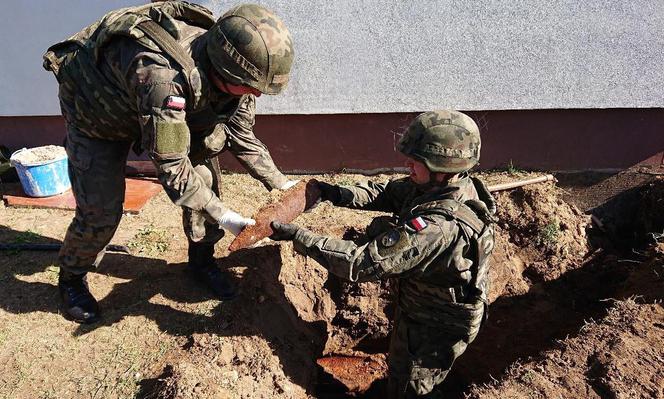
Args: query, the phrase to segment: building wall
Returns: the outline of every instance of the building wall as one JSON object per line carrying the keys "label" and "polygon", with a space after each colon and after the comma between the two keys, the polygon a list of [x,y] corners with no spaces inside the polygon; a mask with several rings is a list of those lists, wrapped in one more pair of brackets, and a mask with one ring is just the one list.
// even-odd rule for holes
{"label": "building wall", "polygon": [[82,28],[98,19],[106,12],[116,8],[143,3],[145,1],[135,0],[3,0],[3,10],[0,15],[0,54],[0,116],[53,115],[61,114],[57,99],[57,85],[54,77],[42,68],[42,56],[49,46],[72,35]]}
{"label": "building wall", "polygon": [[[643,108],[664,106],[664,2],[660,0],[528,0],[492,1],[434,0],[411,1],[379,0],[259,0],[283,17],[293,34],[296,54],[291,84],[283,95],[260,99],[258,111],[265,114],[388,113],[413,112],[446,107],[468,110],[606,108]],[[8,0],[11,4],[0,16],[0,71],[0,115],[59,115],[55,79],[41,68],[41,55],[49,45],[70,35],[111,9],[148,1],[124,0]],[[239,0],[198,0],[219,15]]]}
{"label": "building wall", "polygon": [[[402,131],[415,112],[446,107],[469,111],[482,128],[484,141],[482,167],[496,167],[511,162],[520,167],[547,169],[623,168],[646,159],[660,163],[664,137],[663,120],[664,66],[664,3],[660,0],[590,0],[586,1],[558,0],[463,1],[449,0],[406,2],[390,0],[311,0],[305,1],[267,0],[259,2],[277,11],[291,29],[295,42],[296,58],[289,88],[280,96],[262,96],[258,102],[257,134],[269,145],[279,165],[288,170],[316,170],[371,169],[400,166],[401,160],[393,150],[395,135]],[[59,112],[55,79],[41,68],[41,56],[48,46],[71,35],[110,9],[148,2],[135,0],[8,0],[13,4],[0,14],[0,91],[0,143],[13,148],[61,142],[64,130]],[[199,2],[219,15],[238,1],[208,0]],[[238,165],[224,157],[230,169]]]}

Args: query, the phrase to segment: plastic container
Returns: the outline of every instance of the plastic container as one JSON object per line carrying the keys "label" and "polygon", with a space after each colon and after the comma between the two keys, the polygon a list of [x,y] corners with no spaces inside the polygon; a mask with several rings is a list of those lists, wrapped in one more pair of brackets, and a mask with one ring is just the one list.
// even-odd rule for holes
{"label": "plastic container", "polygon": [[[68,161],[66,152],[58,150],[58,154],[52,158],[27,161],[21,159],[26,157],[26,152],[31,152],[44,147],[37,147],[30,149],[23,148],[13,153],[10,158],[11,165],[15,167],[24,191],[28,196],[35,197],[46,197],[56,195],[67,191],[71,186],[68,171]],[[52,146],[47,146],[58,149],[65,150],[62,147]]]}

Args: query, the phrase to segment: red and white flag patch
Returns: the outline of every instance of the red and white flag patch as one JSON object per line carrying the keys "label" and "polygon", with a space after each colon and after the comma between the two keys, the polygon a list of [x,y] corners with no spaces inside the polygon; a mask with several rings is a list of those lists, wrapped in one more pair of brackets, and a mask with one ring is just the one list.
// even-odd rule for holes
{"label": "red and white flag patch", "polygon": [[409,222],[412,227],[417,231],[421,231],[429,225],[420,217],[416,217]]}
{"label": "red and white flag patch", "polygon": [[166,108],[178,110],[182,110],[185,109],[186,103],[185,98],[177,96],[168,96],[166,100],[166,105],[165,103]]}

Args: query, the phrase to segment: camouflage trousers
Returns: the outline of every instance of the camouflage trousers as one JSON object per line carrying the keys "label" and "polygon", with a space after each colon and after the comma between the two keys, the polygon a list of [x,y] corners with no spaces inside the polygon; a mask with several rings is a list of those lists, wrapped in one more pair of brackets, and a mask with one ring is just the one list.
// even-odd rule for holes
{"label": "camouflage trousers", "polygon": [[388,395],[389,399],[404,398],[441,398],[442,394],[439,390],[439,386],[444,380],[452,367],[455,360],[466,350],[468,343],[465,338],[457,337],[447,334],[436,326],[421,324],[405,316],[397,309],[394,328],[391,338],[388,360],[389,371],[388,384]]}
{"label": "camouflage trousers", "polygon": [[[65,146],[69,160],[69,174],[76,203],[75,215],[67,230],[63,244],[59,254],[59,263],[62,269],[71,273],[80,274],[94,270],[100,263],[105,253],[104,249],[111,240],[121,220],[125,191],[125,167],[131,143],[127,141],[112,141],[89,138],[72,126],[68,126]],[[217,224],[207,220],[203,213],[183,208],[183,227],[190,244],[190,251],[214,254],[210,249],[224,234]],[[195,170],[203,177],[205,181],[218,195],[219,191],[217,175],[218,165],[214,169],[209,160],[195,166]]]}

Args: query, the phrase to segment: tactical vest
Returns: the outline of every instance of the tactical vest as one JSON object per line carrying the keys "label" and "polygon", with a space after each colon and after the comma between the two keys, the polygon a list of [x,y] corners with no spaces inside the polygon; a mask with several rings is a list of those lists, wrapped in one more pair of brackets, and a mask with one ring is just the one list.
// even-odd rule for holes
{"label": "tactical vest", "polygon": [[116,37],[129,37],[152,51],[165,53],[180,66],[188,93],[187,108],[195,108],[201,99],[201,81],[200,74],[193,61],[177,42],[179,33],[175,20],[208,30],[215,22],[211,12],[203,7],[185,2],[175,1],[167,1],[114,10],[66,40],[51,46],[44,55],[44,68],[53,72],[61,85],[72,84],[83,81],[88,90],[77,90],[81,109],[88,109],[95,114],[95,120],[88,123],[108,124],[107,128],[136,130],[135,122],[126,117],[128,111],[137,111],[133,99],[119,99],[117,93],[123,90],[122,85],[105,76],[99,68],[104,48]]}
{"label": "tactical vest", "polygon": [[[463,337],[470,342],[475,338],[483,321],[487,316],[487,298],[489,287],[488,273],[490,265],[489,258],[494,246],[494,235],[492,211],[493,201],[469,200],[463,203],[453,199],[442,199],[418,205],[411,212],[414,217],[425,215],[434,215],[456,221],[459,229],[456,238],[451,244],[421,275],[414,275],[399,281],[399,305],[408,316],[418,321],[433,324],[450,334]],[[482,183],[473,179],[480,198],[485,195],[477,185]]]}

